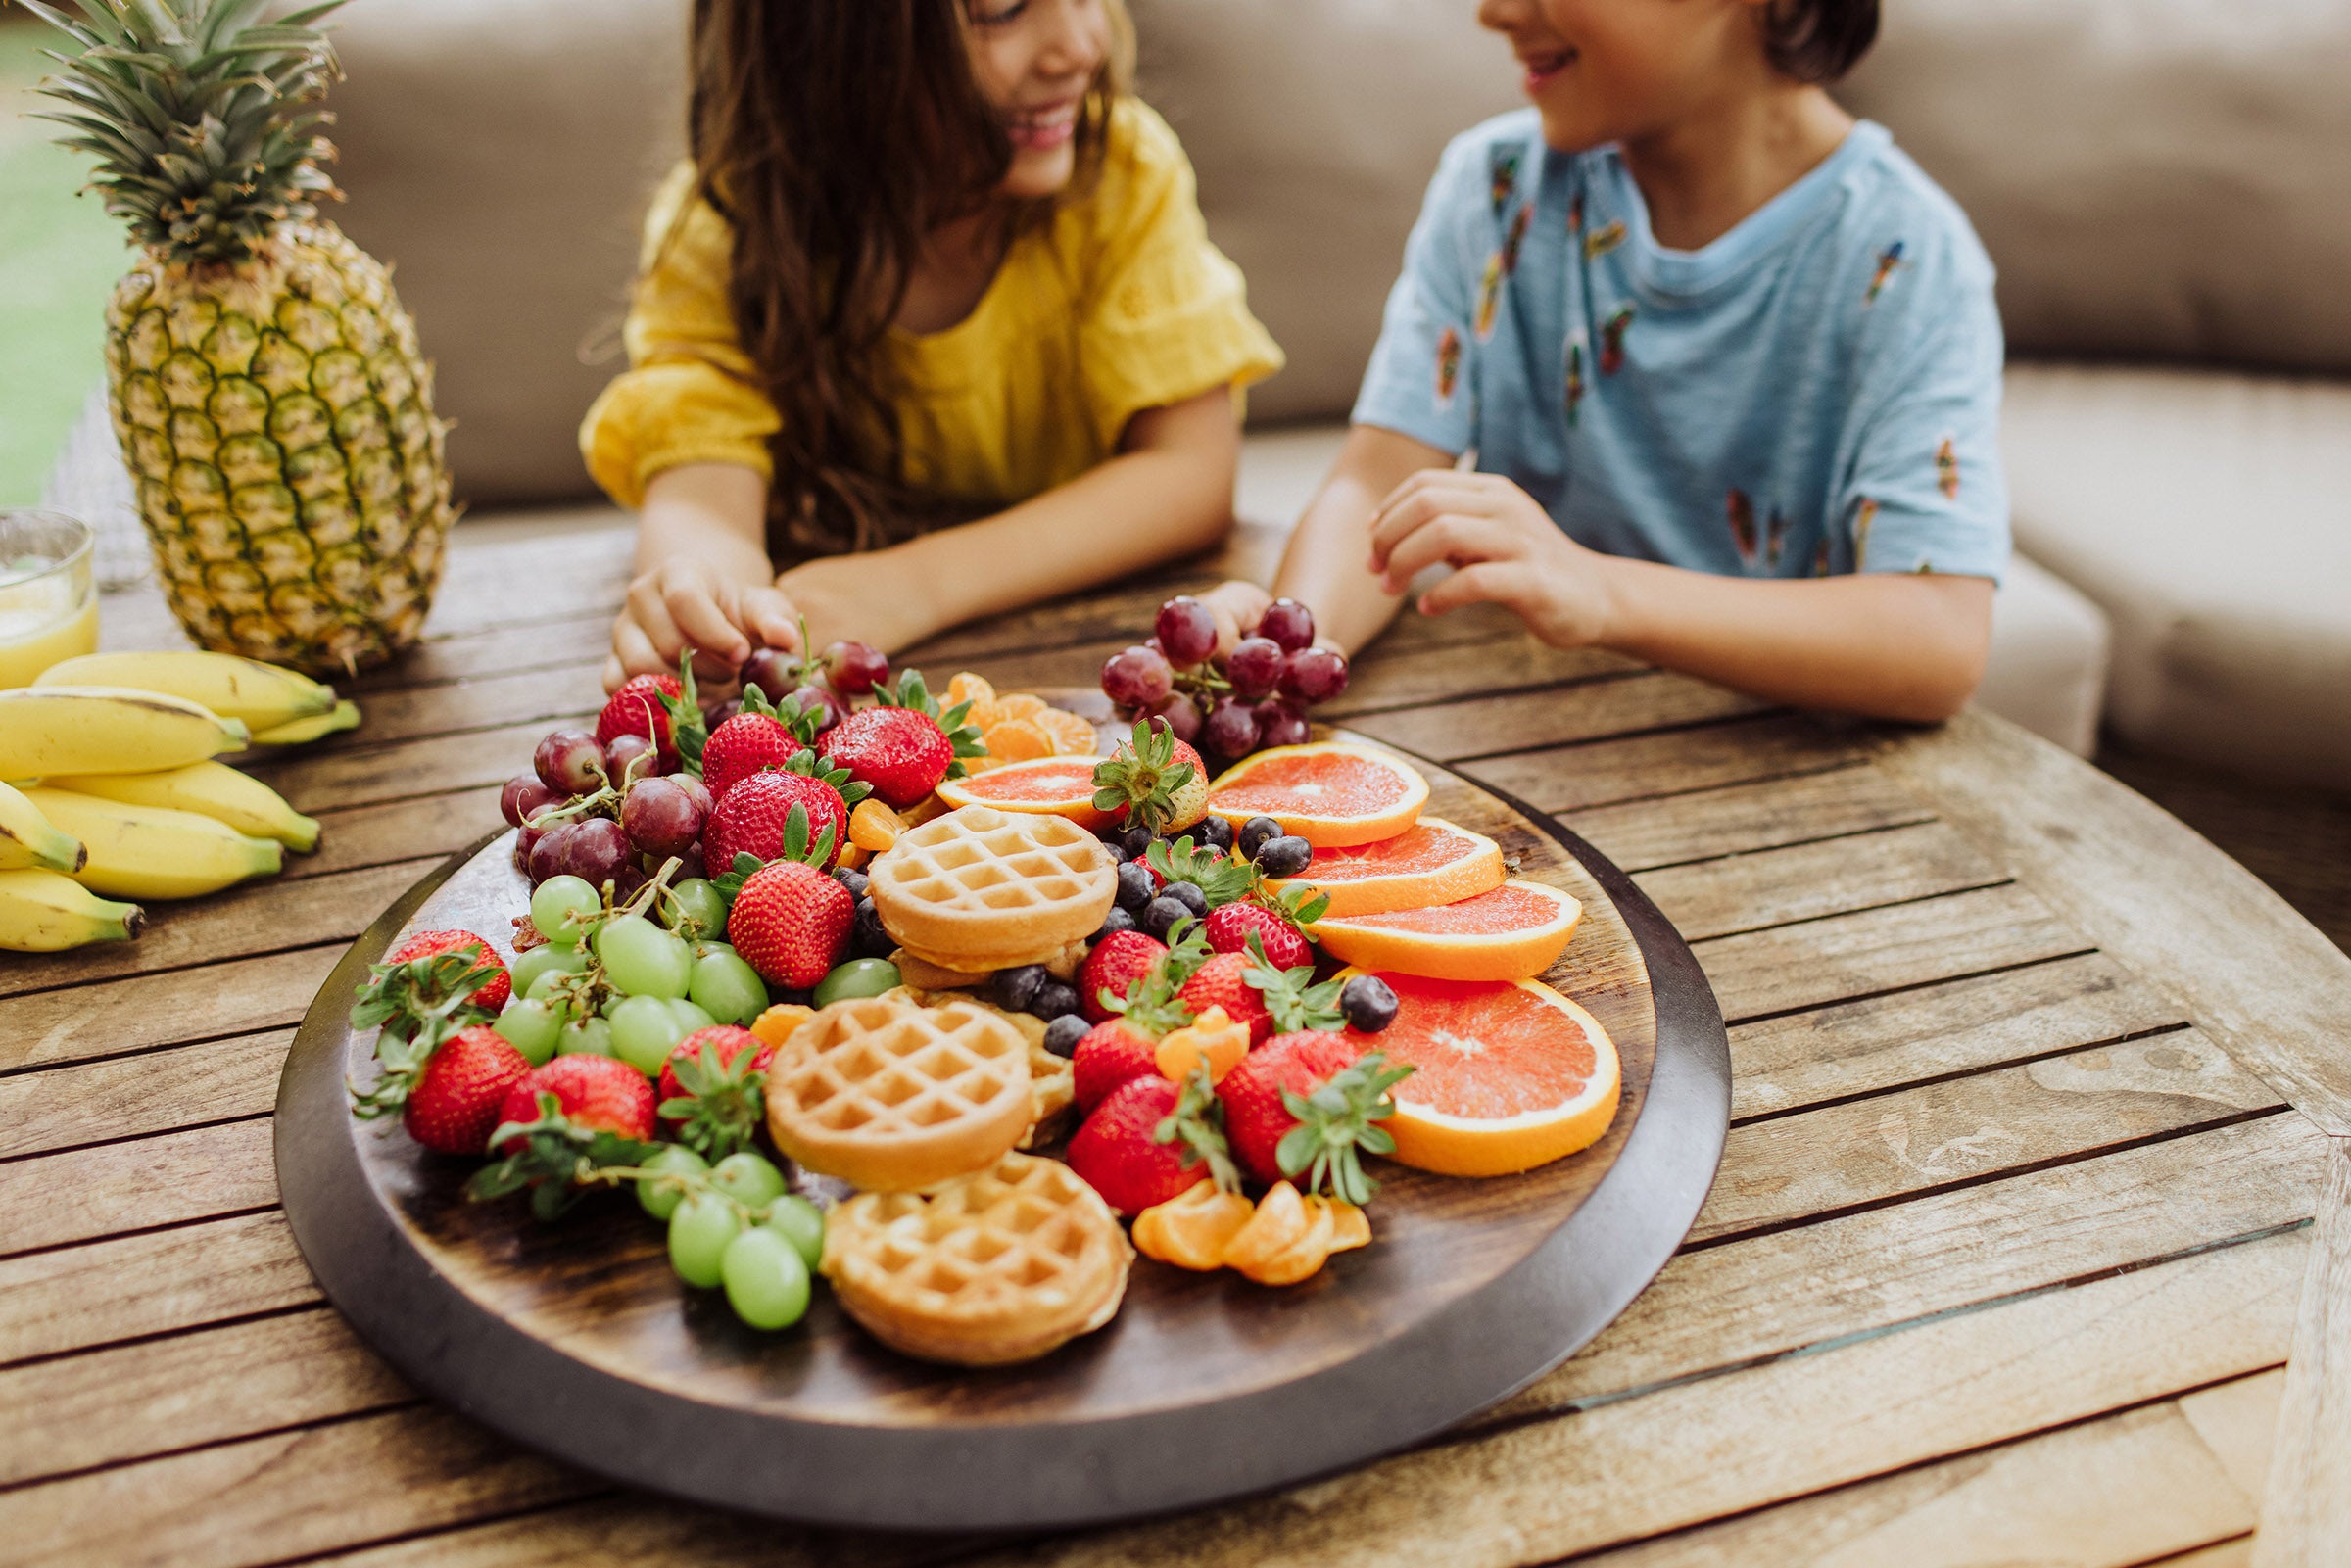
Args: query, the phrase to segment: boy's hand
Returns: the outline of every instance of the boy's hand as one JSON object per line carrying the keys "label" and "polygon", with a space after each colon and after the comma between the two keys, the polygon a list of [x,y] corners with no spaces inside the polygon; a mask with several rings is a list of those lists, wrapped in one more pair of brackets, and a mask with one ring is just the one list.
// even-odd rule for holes
{"label": "boy's hand", "polygon": [[771,583],[745,585],[726,576],[706,561],[675,556],[644,572],[631,583],[626,606],[612,628],[613,652],[603,673],[606,690],[614,689],[632,675],[674,671],[684,647],[695,646],[696,677],[720,684],[730,681],[756,646],[798,647],[797,614],[790,598]]}
{"label": "boy's hand", "polygon": [[1228,580],[1197,595],[1217,625],[1216,657],[1228,653],[1247,628],[1255,626],[1272,600],[1268,591],[1256,584],[1242,580]]}
{"label": "boy's hand", "polygon": [[1370,569],[1388,594],[1403,594],[1417,572],[1442,561],[1458,570],[1420,596],[1422,613],[1439,614],[1476,602],[1495,602],[1516,613],[1539,639],[1558,647],[1571,647],[1606,641],[1616,615],[1608,574],[1610,558],[1573,543],[1521,488],[1501,476],[1438,469],[1414,474],[1387,497],[1372,521]]}

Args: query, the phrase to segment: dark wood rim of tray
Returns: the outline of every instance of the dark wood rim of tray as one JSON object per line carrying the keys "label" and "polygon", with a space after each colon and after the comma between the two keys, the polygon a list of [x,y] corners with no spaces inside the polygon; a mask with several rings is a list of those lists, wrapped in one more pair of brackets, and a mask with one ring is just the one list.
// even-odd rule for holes
{"label": "dark wood rim of tray", "polygon": [[276,1101],[275,1161],[286,1214],[300,1250],[329,1299],[378,1352],[426,1392],[521,1443],[616,1481],[732,1509],[824,1525],[932,1531],[1065,1527],[1181,1509],[1271,1489],[1368,1460],[1443,1430],[1531,1383],[1586,1344],[1648,1285],[1684,1239],[1711,1185],[1727,1133],[1730,1082],[1727,1031],[1709,984],[1687,943],[1627,876],[1571,832],[1504,791],[1468,781],[1553,838],[1599,882],[1632,931],[1650,974],[1657,1045],[1646,1101],[1613,1165],[1572,1214],[1513,1267],[1368,1354],[1237,1399],[1101,1421],[979,1427],[817,1425],[696,1401],[586,1365],[479,1305],[441,1276],[385,1208],[361,1169],[343,1080],[349,996],[422,902],[500,832],[489,835],[422,879],[361,935],[325,982],[292,1044]]}

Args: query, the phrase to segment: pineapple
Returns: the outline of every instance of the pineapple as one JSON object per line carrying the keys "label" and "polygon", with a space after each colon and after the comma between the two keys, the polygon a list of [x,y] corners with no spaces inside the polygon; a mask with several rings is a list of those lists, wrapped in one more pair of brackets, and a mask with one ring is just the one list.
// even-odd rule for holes
{"label": "pineapple", "polygon": [[431,372],[383,266],[317,215],[316,200],[340,195],[319,166],[333,156],[317,104],[337,70],[329,44],[312,24],[344,1],[312,5],[271,24],[259,19],[269,0],[73,0],[74,19],[58,0],[22,2],[80,46],[40,89],[69,108],[43,116],[72,130],[60,144],[95,155],[107,211],[126,220],[145,253],[109,303],[107,357],[114,419],[169,604],[198,645],[330,675],[380,663],[416,639],[438,582],[452,510],[442,424],[432,410]]}

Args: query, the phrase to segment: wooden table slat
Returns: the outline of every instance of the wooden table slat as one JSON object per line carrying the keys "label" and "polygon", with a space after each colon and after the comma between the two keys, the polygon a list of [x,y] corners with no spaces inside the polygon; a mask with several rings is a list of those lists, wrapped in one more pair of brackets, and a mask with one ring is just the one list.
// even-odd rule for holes
{"label": "wooden table slat", "polygon": [[1629,874],[1929,822],[1933,810],[1866,764],[1561,814],[1560,820]]}
{"label": "wooden table slat", "polygon": [[2276,1454],[2252,1557],[2255,1568],[2316,1568],[2340,1563],[2351,1544],[2351,1140],[2337,1138],[2327,1150],[2311,1253],[2277,1428]]}
{"label": "wooden table slat", "polygon": [[1790,845],[1637,874],[1633,879],[1687,938],[1694,941],[1989,886],[2006,879],[2005,875],[1945,825],[1931,822],[1841,838]]}

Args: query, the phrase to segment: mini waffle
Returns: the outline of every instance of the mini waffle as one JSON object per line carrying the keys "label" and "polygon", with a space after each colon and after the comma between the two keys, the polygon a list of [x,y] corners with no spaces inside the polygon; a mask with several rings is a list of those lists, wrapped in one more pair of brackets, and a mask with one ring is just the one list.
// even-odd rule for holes
{"label": "mini waffle", "polygon": [[910,983],[883,995],[905,999],[919,1006],[937,1006],[962,1000],[1007,1022],[1021,1034],[1028,1047],[1032,1108],[1031,1123],[1015,1147],[1023,1151],[1051,1142],[1061,1129],[1062,1114],[1074,1105],[1074,1068],[1072,1060],[1055,1055],[1044,1046],[1045,1022],[1030,1014],[1011,1012],[953,990],[928,990]]}
{"label": "mini waffle", "polygon": [[932,963],[971,971],[1040,961],[1098,929],[1114,900],[1117,883],[1116,859],[1091,832],[1061,817],[966,806],[904,832],[868,866],[868,889],[884,927],[907,950]]}
{"label": "mini waffle", "polygon": [[984,1170],[963,1177],[929,1198],[908,1194],[866,1194],[835,1209],[828,1222],[822,1266],[844,1309],[883,1342],[912,1356],[959,1364],[987,1365],[1029,1360],[1109,1321],[1122,1300],[1132,1252],[1112,1212],[1085,1182],[1059,1162],[1010,1153]]}
{"label": "mini waffle", "polygon": [[819,1012],[790,1036],[771,1062],[766,1092],[768,1126],[778,1148],[803,1166],[878,1192],[924,1189],[984,1166],[1014,1147],[1033,1119],[1030,1048],[1022,1033],[1004,1019],[965,999],[929,1009],[894,993],[838,1003]]}

